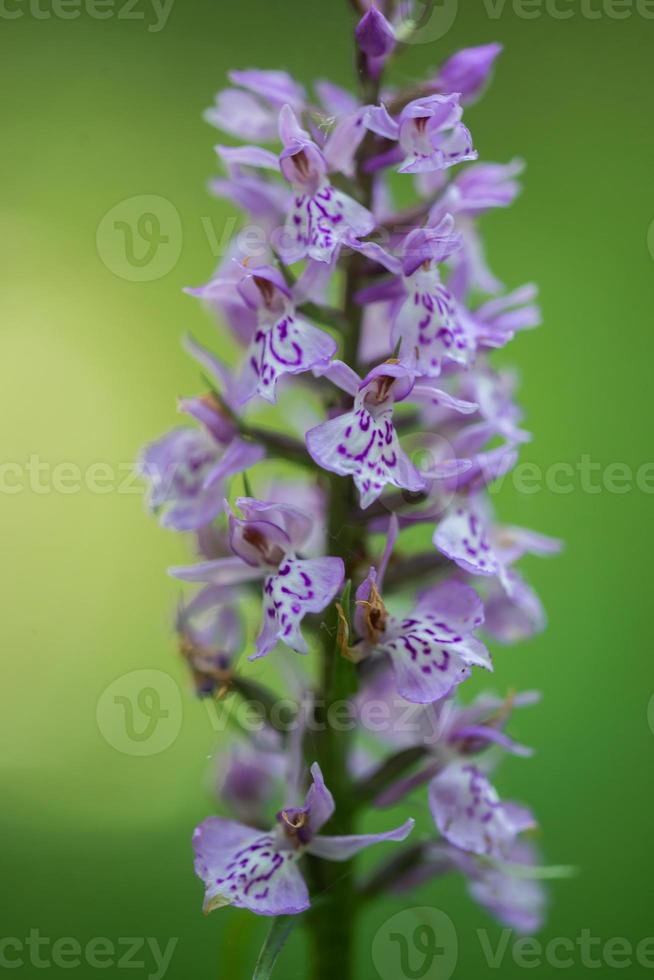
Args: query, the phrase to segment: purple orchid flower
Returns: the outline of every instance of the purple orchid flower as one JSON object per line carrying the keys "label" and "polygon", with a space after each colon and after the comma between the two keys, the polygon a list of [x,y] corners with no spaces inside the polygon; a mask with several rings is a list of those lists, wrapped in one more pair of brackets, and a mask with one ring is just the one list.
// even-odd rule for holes
{"label": "purple orchid flower", "polygon": [[545,555],[557,553],[561,547],[561,543],[555,539],[522,528],[508,528],[494,529],[489,522],[485,507],[479,502],[470,501],[466,504],[457,501],[434,531],[433,542],[438,549],[465,571],[472,575],[497,577],[508,596],[512,597],[517,580],[509,574],[509,566],[527,553]]}
{"label": "purple orchid flower", "polygon": [[394,119],[383,105],[368,107],[364,120],[367,128],[386,139],[398,142],[398,157],[402,162],[399,173],[417,173],[443,170],[467,160],[475,160],[478,155],[473,146],[471,134],[461,121],[462,111],[457,93],[446,95],[432,95],[414,100],[402,109],[398,119]]}
{"label": "purple orchid flower", "polygon": [[547,903],[547,894],[538,876],[538,855],[532,844],[519,838],[510,850],[507,862],[481,858],[448,844],[438,843],[424,849],[419,864],[398,876],[393,883],[393,891],[400,892],[412,891],[424,883],[451,873],[462,873],[467,880],[469,895],[500,923],[524,935],[532,935],[541,928]]}
{"label": "purple orchid flower", "polygon": [[209,586],[201,590],[189,603],[179,602],[176,618],[176,628],[181,652],[188,662],[191,669],[197,694],[201,696],[211,695],[221,686],[227,683],[231,674],[233,661],[242,648],[244,639],[242,622],[235,605],[235,593],[231,590],[214,586]]}
{"label": "purple orchid flower", "polygon": [[309,892],[297,864],[304,852],[332,861],[346,861],[361,850],[379,842],[406,840],[415,823],[410,819],[400,826],[385,833],[326,837],[318,833],[332,816],[335,808],[332,795],[324,783],[320,767],[315,762],[311,768],[312,782],[302,806],[287,806],[278,813],[276,824],[269,833],[219,817],[209,817],[194,831],[195,873],[205,883],[204,914],[229,905],[247,909],[261,915],[279,915],[298,914],[310,907]]}
{"label": "purple orchid flower", "polygon": [[472,339],[459,312],[459,307],[453,295],[440,279],[438,264],[444,261],[460,247],[461,239],[454,231],[454,219],[448,214],[435,229],[418,229],[410,233],[405,241],[402,268],[407,296],[395,315],[390,341],[395,346],[399,341],[420,374],[429,377],[438,377],[447,362],[466,366],[471,361],[474,351]]}
{"label": "purple orchid flower", "polygon": [[402,362],[390,360],[372,369],[363,380],[341,361],[333,361],[321,372],[355,399],[352,409],[309,430],[306,434],[307,449],[314,460],[325,469],[343,475],[351,475],[360,495],[360,507],[365,509],[378,498],[387,484],[415,492],[425,490],[426,480],[402,449],[392,421],[394,403],[407,400],[429,404],[442,404],[464,413],[476,410],[476,405],[455,398],[438,389],[415,384],[415,371]]}
{"label": "purple orchid flower", "polygon": [[285,770],[285,760],[281,742],[277,733],[267,729],[268,740],[259,734],[256,741],[240,741],[232,745],[229,751],[219,754],[214,779],[214,788],[218,799],[226,804],[230,812],[241,822],[265,826],[266,811],[278,785],[283,785]]}
{"label": "purple orchid flower", "polygon": [[474,765],[452,764],[434,777],[429,786],[429,804],[436,827],[445,839],[460,849],[480,855],[484,854],[500,859],[507,859],[518,834],[536,826],[533,816],[529,810],[514,803],[502,803],[495,789],[485,775]]}
{"label": "purple orchid flower", "polygon": [[[276,401],[277,381],[285,375],[296,375],[328,363],[337,349],[337,344],[329,334],[315,327],[296,313],[293,293],[278,270],[271,266],[250,267],[246,265],[238,265],[230,280],[216,280],[203,287],[187,290],[190,294],[228,305],[237,333],[248,345],[240,375],[230,386],[230,402],[236,410],[257,395],[272,403]],[[303,289],[308,292],[308,275],[296,284],[296,294]],[[213,365],[204,363],[215,378],[218,370],[215,359]],[[194,350],[197,357],[199,348],[197,344]]]}
{"label": "purple orchid flower", "polygon": [[398,618],[389,615],[381,598],[385,571],[398,531],[397,519],[392,517],[385,551],[378,572],[373,566],[356,593],[358,610],[355,622],[369,653],[387,654],[390,659],[398,692],[406,700],[417,703],[428,703],[440,700],[450,695],[454,688],[469,676],[473,665],[493,670],[491,659],[486,647],[471,634],[484,622],[482,602],[472,588],[454,581],[443,582],[422,592],[413,610],[406,617]]}
{"label": "purple orchid flower", "polygon": [[312,532],[312,517],[295,507],[258,500],[248,497],[237,498],[236,505],[244,515],[243,519],[229,514],[229,539],[232,556],[185,567],[171,568],[170,574],[186,581],[205,582],[221,585],[264,579],[263,623],[256,641],[256,652],[248,659],[252,660],[266,656],[279,640],[298,653],[307,653],[308,647],[300,629],[301,621],[307,613],[319,613],[331,603],[341,586],[344,578],[343,559],[332,557],[303,559],[296,557],[296,551],[302,549]]}
{"label": "purple orchid flower", "polygon": [[160,525],[178,531],[195,530],[211,522],[222,510],[226,482],[231,476],[245,471],[263,458],[264,450],[259,446],[234,437],[227,445],[216,437],[216,431],[223,432],[225,421],[218,407],[210,398],[186,401],[186,408],[214,427],[214,433],[208,429],[177,428],[145,448],[138,463],[138,471],[149,483],[148,507],[154,512],[160,512]]}
{"label": "purple orchid flower", "polygon": [[279,121],[279,132],[284,147],[278,161],[281,172],[294,191],[292,206],[286,222],[284,237],[278,249],[286,264],[290,264],[308,256],[316,261],[330,263],[342,242],[350,235],[356,238],[371,233],[376,223],[371,212],[332,185],[328,178],[328,164],[324,154],[299,124],[291,107],[287,105],[282,108]]}

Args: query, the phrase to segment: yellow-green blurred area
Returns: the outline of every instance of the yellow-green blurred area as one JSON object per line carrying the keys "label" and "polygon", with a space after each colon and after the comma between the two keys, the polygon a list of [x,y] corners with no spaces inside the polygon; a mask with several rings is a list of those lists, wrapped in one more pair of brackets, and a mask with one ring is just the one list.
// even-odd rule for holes
{"label": "yellow-green blurred area", "polygon": [[[221,137],[200,119],[231,67],[286,68],[307,84],[315,75],[350,85],[352,16],[345,0],[174,1],[165,24],[147,0],[92,7],[7,0],[0,12],[1,184],[2,462],[1,514],[4,677],[1,690],[2,937],[24,942],[35,928],[51,942],[39,952],[47,960],[55,940],[134,937],[179,938],[166,976],[178,980],[249,977],[268,923],[233,909],[201,916],[202,887],[192,873],[191,830],[215,805],[206,785],[219,737],[204,706],[194,701],[170,631],[178,589],[164,569],[190,557],[190,542],[161,529],[145,513],[140,485],[129,474],[140,446],[178,422],[176,397],[200,389],[199,370],[180,349],[180,334],[189,329],[206,342],[221,343],[204,309],[181,289],[208,281],[238,212],[207,194],[207,180],[218,173],[213,147]],[[533,760],[509,759],[496,776],[501,793],[531,803],[541,823],[540,841],[548,863],[578,865],[578,877],[553,884],[550,916],[539,940],[568,939],[576,951],[564,976],[593,975],[575,940],[587,929],[597,939],[595,976],[613,975],[603,944],[618,936],[635,945],[654,933],[651,841],[654,738],[647,714],[654,687],[649,619],[653,472],[651,359],[654,264],[647,237],[654,214],[654,137],[651,131],[653,22],[644,3],[487,4],[465,0],[444,37],[410,47],[396,67],[395,80],[409,84],[459,47],[499,40],[506,46],[487,97],[465,113],[482,159],[504,162],[519,154],[526,159],[525,191],[513,208],[484,218],[491,266],[511,288],[533,279],[540,285],[545,326],[516,340],[500,358],[520,369],[527,427],[536,435],[521,457],[551,477],[518,488],[508,481],[496,501],[503,519],[565,538],[560,558],[525,563],[551,622],[545,634],[516,648],[495,648],[494,690],[540,688],[544,703],[518,715],[513,731],[538,751]],[[478,929],[495,949],[502,930],[471,902],[461,880],[450,879],[371,905],[361,918],[357,977],[377,978],[372,941],[389,917],[403,909],[430,905],[448,912],[459,935],[457,978],[523,976],[510,942],[500,967],[489,967]],[[101,694],[119,677],[134,670],[162,670],[179,682],[184,712],[178,737],[156,755],[133,755],[113,746],[97,721]],[[104,216],[121,201],[140,195],[163,197],[180,217],[179,255],[169,271],[148,282],[117,275],[95,242]],[[300,929],[289,942],[277,976],[303,978],[307,973]],[[413,806],[370,818],[369,827],[382,827],[411,812],[425,834],[430,826],[424,793]],[[2,947],[7,962],[22,956],[15,977],[41,976],[41,968],[15,945]],[[557,977],[562,971],[543,956],[531,960],[532,977]],[[155,975],[152,956],[139,952],[131,976]],[[123,976],[118,953],[104,958],[104,977]],[[67,974],[90,980],[101,968],[84,961]],[[634,958],[624,976],[650,975]]]}

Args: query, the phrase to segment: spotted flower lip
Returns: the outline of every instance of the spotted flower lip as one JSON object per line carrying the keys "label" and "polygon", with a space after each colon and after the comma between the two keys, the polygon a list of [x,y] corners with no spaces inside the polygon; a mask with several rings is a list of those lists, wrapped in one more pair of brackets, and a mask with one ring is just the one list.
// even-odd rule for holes
{"label": "spotted flower lip", "polygon": [[[379,571],[372,567],[356,594],[358,610],[355,622],[370,653],[386,654],[390,659],[398,693],[408,701],[425,704],[441,700],[451,694],[454,688],[469,676],[473,665],[492,670],[491,658],[486,648],[472,633],[484,623],[483,604],[473,589],[459,582],[446,581],[423,591],[413,609],[405,617],[395,617],[388,614],[381,599],[385,571],[399,531],[398,519],[393,515],[390,522],[387,540]],[[370,601],[374,598],[380,611],[375,617],[374,630],[370,628]]]}
{"label": "spotted flower lip", "polygon": [[535,821],[530,811],[513,803],[502,803],[495,789],[486,776],[474,765],[453,764],[434,777],[429,787],[429,804],[437,828],[446,840],[465,851],[506,859],[520,832],[536,827]]}
{"label": "spotted flower lip", "polygon": [[299,914],[310,906],[308,890],[297,863],[304,852],[333,861],[344,861],[371,845],[386,841],[404,841],[414,827],[414,821],[410,819],[395,829],[385,832],[366,835],[323,836],[319,832],[333,814],[335,807],[332,795],[325,785],[320,768],[316,762],[311,767],[312,782],[302,805],[285,807],[278,813],[275,827],[268,833],[219,817],[210,817],[196,829],[193,840],[196,874],[205,884],[204,913],[230,905],[247,909],[262,915]]}
{"label": "spotted flower lip", "polygon": [[343,475],[351,475],[359,492],[361,509],[365,509],[377,499],[387,484],[419,493],[426,488],[426,480],[402,449],[392,421],[394,404],[400,401],[446,405],[454,411],[465,413],[475,410],[475,404],[454,398],[446,392],[428,385],[417,383],[415,369],[403,360],[391,359],[375,367],[362,380],[351,368],[336,359],[319,372],[355,399],[352,409],[307,431],[305,438],[308,451],[314,460],[325,469]]}

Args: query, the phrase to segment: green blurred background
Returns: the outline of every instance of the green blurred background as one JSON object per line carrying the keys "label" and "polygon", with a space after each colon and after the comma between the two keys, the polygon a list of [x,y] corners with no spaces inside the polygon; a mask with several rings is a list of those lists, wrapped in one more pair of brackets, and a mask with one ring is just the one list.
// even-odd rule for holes
{"label": "green blurred background", "polygon": [[[1,19],[2,174],[2,459],[22,468],[3,470],[2,502],[4,679],[0,696],[3,871],[2,937],[97,937],[179,937],[168,978],[248,978],[267,924],[241,911],[201,916],[201,884],[192,876],[191,830],[212,808],[206,777],[216,740],[205,709],[191,699],[169,629],[177,588],[164,572],[167,565],[187,558],[187,544],[146,517],[138,484],[79,491],[60,468],[57,487],[18,475],[33,455],[46,464],[110,464],[123,481],[140,446],[176,422],[175,396],[197,389],[197,372],[178,344],[183,329],[211,338],[207,316],[180,288],[206,281],[216,264],[208,228],[220,238],[232,210],[206,194],[218,135],[200,119],[230,67],[287,68],[305,83],[318,74],[349,85],[351,13],[345,1],[253,0],[247,3],[176,0],[163,30],[144,0],[119,19],[119,0],[107,18],[42,16],[44,9],[7,1]],[[502,8],[462,2],[446,36],[407,51],[395,77],[410,82],[459,47],[497,40],[505,45],[492,88],[466,115],[482,159],[504,161],[521,154],[528,163],[524,194],[513,208],[485,220],[492,268],[512,287],[534,278],[541,286],[545,327],[514,342],[505,357],[520,368],[528,426],[536,435],[522,457],[544,468],[558,462],[627,463],[634,472],[651,458],[651,311],[654,305],[654,265],[647,238],[654,211],[651,109],[653,22],[629,6],[562,4],[567,20],[532,5],[516,10],[508,1]],[[578,476],[572,493],[502,491],[498,506],[503,517],[566,539],[564,555],[526,568],[549,610],[550,625],[544,636],[496,654],[496,689],[538,687],[546,694],[542,706],[520,714],[514,731],[538,751],[533,761],[509,760],[498,775],[499,788],[535,807],[548,862],[578,865],[578,877],[554,884],[551,914],[541,937],[623,937],[635,944],[652,933],[652,765],[654,741],[647,714],[654,686],[649,635],[651,495],[631,484],[625,492],[585,491]],[[182,732],[167,750],[143,758],[117,751],[100,732],[95,709],[106,686],[128,671],[165,670],[178,680],[184,694]],[[181,254],[171,271],[153,281],[131,282],[108,269],[96,249],[96,231],[107,211],[128,197],[154,194],[171,201],[182,220]],[[490,975],[475,930],[488,927],[493,945],[501,932],[452,881],[424,887],[412,897],[379,901],[362,921],[358,976],[376,978],[370,943],[385,919],[406,906],[432,905],[447,911],[459,932],[458,978]],[[278,976],[306,976],[299,930],[284,953]],[[507,954],[499,973],[506,980],[525,973]],[[556,977],[561,971],[546,963],[530,973]],[[569,976],[587,973],[577,954]],[[634,977],[652,972],[635,965],[621,972]],[[422,803],[415,814],[425,830],[429,821]],[[15,976],[41,975],[28,962]],[[93,976],[97,971],[84,964],[71,975]],[[114,964],[103,975],[123,975]]]}

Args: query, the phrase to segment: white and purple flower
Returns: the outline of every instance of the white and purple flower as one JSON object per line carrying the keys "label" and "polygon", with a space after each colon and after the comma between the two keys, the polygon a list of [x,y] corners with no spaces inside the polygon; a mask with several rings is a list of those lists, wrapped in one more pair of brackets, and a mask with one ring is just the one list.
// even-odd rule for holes
{"label": "white and purple flower", "polygon": [[287,806],[278,813],[275,826],[268,833],[221,817],[209,817],[194,832],[195,872],[205,885],[204,914],[226,906],[245,908],[258,914],[271,916],[298,914],[310,907],[309,890],[297,865],[300,857],[306,853],[332,861],[345,861],[360,851],[374,844],[386,841],[404,841],[411,831],[415,822],[411,820],[388,832],[365,835],[324,836],[319,833],[335,810],[333,796],[325,785],[319,765],[315,763],[311,766],[312,783],[301,806]]}

